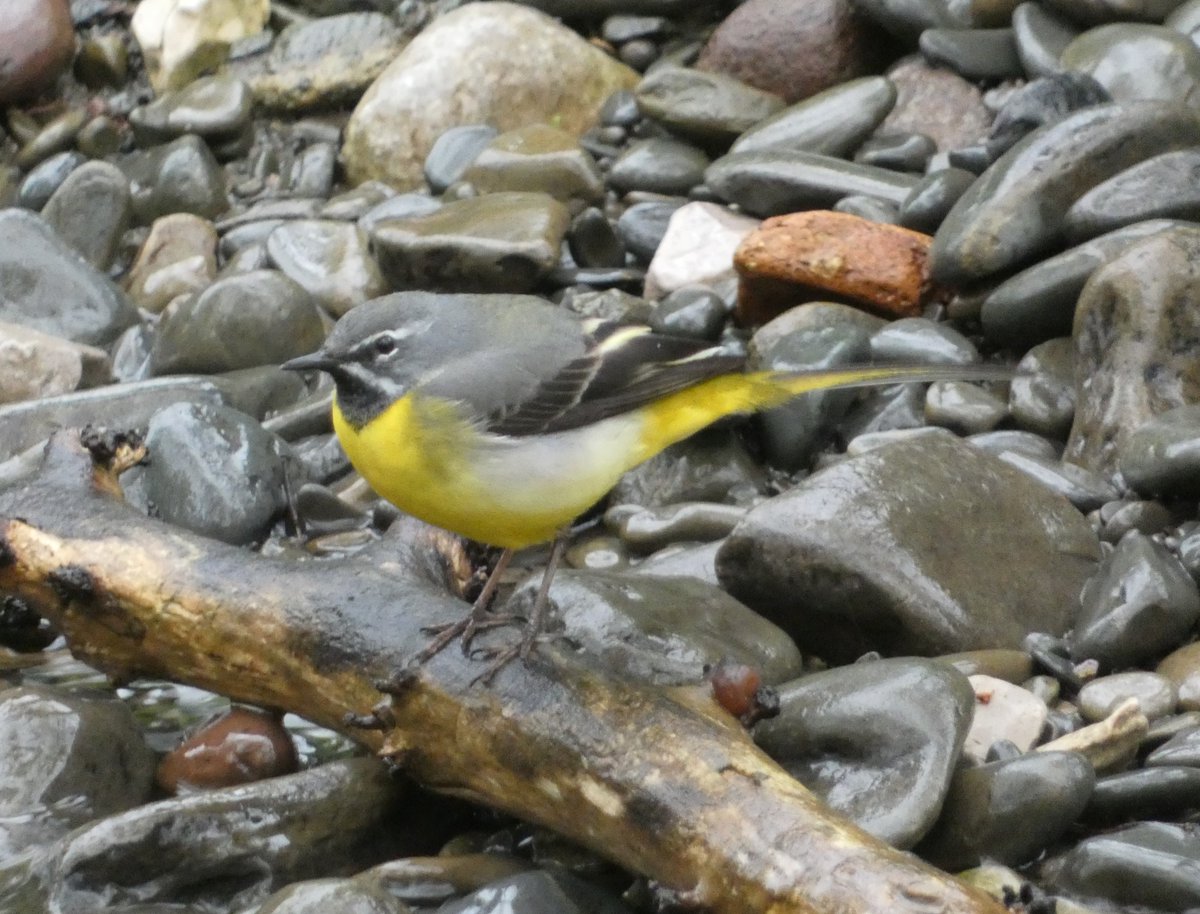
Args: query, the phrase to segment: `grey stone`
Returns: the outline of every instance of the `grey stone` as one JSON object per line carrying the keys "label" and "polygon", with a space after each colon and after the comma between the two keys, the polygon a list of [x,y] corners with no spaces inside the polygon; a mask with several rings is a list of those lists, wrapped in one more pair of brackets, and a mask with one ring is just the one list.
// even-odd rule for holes
{"label": "grey stone", "polygon": [[1200,491],[1200,404],[1189,404],[1167,410],[1147,420],[1124,439],[1118,450],[1118,464],[1124,481],[1137,492],[1149,495],[1193,495]]}
{"label": "grey stone", "polygon": [[1175,218],[1195,221],[1200,218],[1200,191],[1196,188],[1200,179],[1200,150],[1186,149],[1155,156],[1125,170],[1092,188],[1072,204],[1064,219],[1064,230],[1069,238],[1077,241],[1090,238],[1129,225],[1156,218]]}
{"label": "grey stone", "polygon": [[248,127],[252,108],[251,94],[245,83],[226,74],[198,78],[181,89],[160,94],[153,102],[135,109],[130,114],[130,121],[140,145],[149,146],[179,138],[188,133],[208,139],[214,146],[235,139]]}
{"label": "grey stone", "polygon": [[[1100,545],[1084,518],[1068,504],[994,458],[949,437],[932,437],[894,444],[830,466],[788,492],[755,507],[724,544],[718,555],[718,574],[730,593],[784,627],[804,650],[840,663],[872,649],[887,654],[938,654],[985,647],[1017,647],[1029,631],[1063,632],[1070,626],[1077,593],[1096,567]],[[975,519],[971,537],[949,537],[966,515]]]}
{"label": "grey stone", "polygon": [[355,224],[327,220],[296,220],[283,223],[267,236],[266,249],[272,264],[306,291],[334,317],[341,316],[358,303],[377,297],[388,291],[378,264],[370,252],[368,234]]}
{"label": "grey stone", "polygon": [[603,179],[594,160],[581,146],[573,135],[545,124],[530,124],[494,136],[462,174],[461,179],[482,194],[505,192],[546,193],[564,202],[574,199],[595,203],[604,195]]}
{"label": "grey stone", "polygon": [[1023,429],[1063,441],[1069,432],[1075,411],[1075,396],[1072,342],[1066,338],[1057,338],[1039,344],[1028,351],[1018,364],[1017,373],[1010,384],[1009,405],[1014,421]]}
{"label": "grey stone", "polygon": [[871,336],[871,357],[877,360],[888,362],[916,362],[924,364],[963,365],[973,364],[980,361],[978,350],[965,336],[946,323],[938,323],[926,318],[904,318],[887,323]]}
{"label": "grey stone", "polygon": [[335,911],[339,914],[411,914],[412,909],[381,887],[365,884],[358,880],[340,878],[326,878],[300,881],[287,886],[270,896],[254,910],[254,914],[318,914]]}
{"label": "grey stone", "polygon": [[56,236],[50,227],[39,216],[17,209],[0,210],[0,320],[21,324],[48,334],[90,345],[106,345],[136,320],[136,311],[123,293],[79,254]]}
{"label": "grey stone", "polygon": [[1157,766],[1144,769],[1117,773],[1099,780],[1083,816],[1089,823],[1106,823],[1121,822],[1133,818],[1166,820],[1184,817],[1200,806],[1200,769],[1175,766]]}
{"label": "grey stone", "polygon": [[1010,451],[1051,460],[1057,459],[1060,453],[1058,448],[1041,436],[1027,432],[1012,430],[1001,430],[973,435],[967,438],[968,442],[991,454],[998,456],[1006,451]]}
{"label": "grey stone", "polygon": [[1055,459],[1049,459],[1030,454],[1009,451],[999,455],[1000,459],[1042,485],[1065,498],[1081,511],[1087,512],[1119,497],[1119,490],[1104,477],[1081,467]]}
{"label": "grey stone", "polygon": [[645,554],[665,547],[674,542],[706,542],[720,539],[727,535],[745,515],[747,508],[708,502],[683,502],[668,506],[640,509],[621,518],[616,531],[632,552]]}
{"label": "grey stone", "polygon": [[1093,76],[1117,102],[1160,101],[1183,105],[1193,109],[1200,108],[1200,51],[1187,37],[1165,26],[1123,22],[1096,27],[1084,32],[1063,50],[1060,60],[1065,68]]}
{"label": "grey stone", "polygon": [[958,200],[976,180],[976,175],[960,168],[946,167],[930,172],[915,185],[900,205],[898,212],[898,224],[925,233],[933,233]]}
{"label": "grey stone", "polygon": [[971,719],[975,696],[964,676],[946,665],[920,659],[897,659],[855,664],[805,676],[779,688],[781,715],[755,726],[754,741],[829,806],[881,840],[901,848],[913,847],[930,828],[939,814]]}
{"label": "grey stone", "polygon": [[424,176],[433,191],[438,194],[461,179],[466,171],[478,156],[500,132],[488,124],[453,126],[440,135],[434,142],[424,162]]}
{"label": "grey stone", "polygon": [[635,94],[641,114],[659,121],[672,131],[700,143],[723,147],[747,130],[786,107],[784,100],[773,93],[754,88],[730,76],[683,67],[659,67],[645,77],[636,87]]}
{"label": "grey stone", "polygon": [[1008,416],[1008,407],[1004,400],[978,385],[960,381],[939,381],[930,385],[926,393],[924,416],[929,425],[945,427],[965,435],[974,434],[991,430]]}
{"label": "grey stone", "polygon": [[931,28],[921,33],[918,45],[923,55],[933,64],[947,66],[968,80],[998,80],[1018,78],[1024,75],[1022,65],[1018,55],[1014,33],[1011,28],[975,29]]}
{"label": "grey stone", "polygon": [[1112,553],[1104,558],[1093,578],[1087,582],[1080,596],[1080,613],[1070,645],[1071,655],[1074,660],[1096,659],[1104,669],[1122,669],[1178,646],[1200,616],[1200,592],[1178,559],[1163,546],[1136,532],[1131,532],[1123,538]]}
{"label": "grey stone", "polygon": [[117,162],[129,179],[135,218],[139,224],[149,224],[159,217],[178,212],[185,212],[209,218],[215,217],[225,211],[229,204],[225,188],[225,175],[205,143],[195,135],[186,135],[166,145],[128,154]]}
{"label": "grey stone", "polygon": [[76,151],[72,150],[59,153],[48,158],[31,169],[21,181],[17,193],[17,204],[30,210],[41,210],[53,194],[72,172],[87,162],[87,157]]}
{"label": "grey stone", "polygon": [[618,190],[624,192],[635,190],[670,195],[686,195],[691,188],[703,181],[705,170],[710,163],[708,157],[696,147],[676,140],[663,138],[650,138],[632,143],[614,160],[608,175],[609,184]]}
{"label": "grey stone", "polygon": [[1087,683],[1080,691],[1077,700],[1078,707],[1086,720],[1093,722],[1105,719],[1122,703],[1131,697],[1136,699],[1142,712],[1150,722],[1174,712],[1176,701],[1176,689],[1168,678],[1159,674],[1143,671],[1132,671],[1100,677]]}
{"label": "grey stone", "polygon": [[500,879],[463,898],[451,902],[439,908],[439,914],[478,914],[508,911],[518,914],[629,914],[629,909],[613,896],[594,886],[566,873],[549,870],[518,874]]}
{"label": "grey stone", "polygon": [[666,233],[670,219],[677,210],[688,202],[685,198],[669,201],[635,203],[623,212],[617,222],[617,233],[629,251],[647,262],[651,260]]}
{"label": "grey stone", "polygon": [[118,168],[106,162],[93,161],[82,165],[68,176],[51,197],[42,211],[42,216],[60,239],[70,245],[94,266],[103,271],[110,267],[115,257],[122,236],[129,224],[131,216],[131,198],[128,181]]}
{"label": "grey stone", "polygon": [[1038,2],[1023,2],[1013,11],[1012,24],[1019,58],[1026,73],[1031,77],[1042,77],[1054,75],[1062,70],[1061,53],[1079,33],[1080,29],[1070,21],[1053,13]]}
{"label": "grey stone", "polygon": [[669,448],[625,474],[610,494],[610,503],[646,506],[667,505],[681,501],[705,501],[742,503],[757,496],[766,487],[766,476],[762,468],[748,453],[738,438],[726,430],[714,429],[703,432]]}

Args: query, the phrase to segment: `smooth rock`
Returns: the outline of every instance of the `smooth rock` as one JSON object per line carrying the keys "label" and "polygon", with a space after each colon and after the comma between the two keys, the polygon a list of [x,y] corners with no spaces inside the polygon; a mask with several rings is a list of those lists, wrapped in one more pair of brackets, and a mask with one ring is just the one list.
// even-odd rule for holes
{"label": "smooth rock", "polygon": [[686,195],[692,187],[702,182],[705,170],[711,162],[702,151],[691,145],[667,138],[650,138],[633,142],[614,161],[608,175],[608,183],[618,191],[626,192],[635,190],[668,195]]}
{"label": "smooth rock", "polygon": [[1094,577],[1087,582],[1080,596],[1080,612],[1070,647],[1073,660],[1095,659],[1106,669],[1121,669],[1147,659],[1178,646],[1200,616],[1200,591],[1177,558],[1162,545],[1141,534],[1130,532],[1102,562]]}
{"label": "smooth rock", "polygon": [[650,574],[663,577],[681,577],[705,582],[714,586],[719,586],[715,568],[715,556],[721,541],[695,546],[677,544],[652,555],[639,564],[630,569],[633,574]]}
{"label": "smooth rock", "polygon": [[128,498],[163,520],[202,535],[233,544],[246,544],[262,537],[286,501],[284,486],[285,471],[278,440],[249,416],[226,407],[178,404],[161,409],[151,420],[145,441],[153,461],[126,482]]}
{"label": "smooth rock", "polygon": [[1017,89],[1006,97],[992,124],[987,143],[989,153],[996,158],[1033,130],[1055,123],[1074,111],[1112,101],[1111,95],[1093,78],[1083,73],[1068,71],[1036,79]]}
{"label": "smooth rock", "polygon": [[1094,187],[1073,203],[1064,219],[1064,230],[1069,238],[1077,241],[1086,239],[1149,219],[1172,218],[1195,221],[1200,219],[1200,192],[1195,188],[1200,177],[1200,150],[1186,149],[1155,156],[1131,167]]}
{"label": "smooth rock", "polygon": [[937,662],[915,659],[894,659],[855,664],[805,676],[779,688],[781,714],[754,727],[755,742],[837,812],[880,839],[900,848],[910,848],[930,829],[939,814],[970,721],[973,702],[970,686],[961,674]]}
{"label": "smooth rock", "polygon": [[85,697],[41,686],[27,685],[0,691],[0,731],[6,750],[0,757],[0,840],[6,860],[27,849],[26,845],[56,838],[90,821],[135,807],[149,800],[152,789],[154,756],[144,743],[138,726],[126,704],[111,698]]}
{"label": "smooth rock", "polygon": [[694,202],[678,208],[671,214],[666,231],[657,246],[647,272],[644,293],[647,299],[656,300],[677,289],[696,284],[713,286],[734,276],[734,253],[745,237],[759,225],[759,220],[738,214],[716,203]]}
{"label": "smooth rock", "polygon": [[1178,699],[1178,708],[1182,711],[1200,711],[1200,642],[1194,642],[1178,648],[1166,656],[1156,667],[1156,672],[1168,678],[1175,687]]}
{"label": "smooth rock", "polygon": [[1123,769],[1132,762],[1149,729],[1149,724],[1135,699],[1126,699],[1104,721],[1081,727],[1082,719],[1075,720],[1070,731],[1037,747],[1036,752],[1077,752],[1088,758],[1096,772],[1101,773]]}
{"label": "smooth rock", "polygon": [[1119,446],[1117,457],[1121,474],[1127,484],[1137,492],[1148,495],[1187,496],[1200,492],[1200,404],[1189,404],[1169,409],[1151,418],[1134,429]]}
{"label": "smooth rock", "polygon": [[975,384],[959,381],[937,381],[930,385],[926,393],[924,415],[927,423],[953,430],[963,435],[975,434],[992,430],[1008,416],[1008,407],[1005,401],[991,392]]}
{"label": "smooth rock", "polygon": [[747,509],[739,506],[701,502],[686,502],[667,506],[642,509],[623,515],[615,530],[633,553],[646,554],[665,547],[674,542],[707,542],[724,538],[745,515]]}
{"label": "smooth rock", "polygon": [[598,207],[587,207],[572,220],[567,239],[568,247],[572,258],[581,268],[621,268],[625,263],[625,249],[612,224]]}
{"label": "smooth rock", "polygon": [[862,305],[873,311],[900,317],[918,314],[928,285],[927,255],[930,237],[895,226],[882,226],[854,216],[819,210],[769,218],[740,242],[732,260],[739,276],[738,313],[743,324],[761,324],[803,300],[829,297]]}
{"label": "smooth rock", "polygon": [[915,185],[900,205],[897,213],[898,223],[904,227],[927,234],[935,232],[952,207],[976,179],[976,175],[960,168],[946,167],[928,173]]}
{"label": "smooth rock", "polygon": [[62,241],[70,245],[99,270],[107,270],[115,258],[122,235],[128,227],[131,215],[131,196],[127,179],[119,169],[107,162],[91,161],[72,171],[50,197],[42,211],[42,216]]}
{"label": "smooth rock", "polygon": [[1200,727],[1192,726],[1177,733],[1147,755],[1145,762],[1146,767],[1173,766],[1188,766],[1200,769]]}
{"label": "smooth rock", "polygon": [[[1103,541],[1115,544],[1127,533],[1132,530],[1148,535],[1157,534],[1174,525],[1176,520],[1172,511],[1160,502],[1152,501],[1126,499],[1102,505],[1098,515],[1102,525],[1100,534]],[[1182,548],[1180,551],[1182,561]]]}
{"label": "smooth rock", "polygon": [[675,290],[660,300],[648,320],[648,324],[659,332],[698,339],[717,340],[725,326],[730,310],[723,298],[705,285],[691,285]]}
{"label": "smooth rock", "polygon": [[1200,365],[1177,341],[1200,334],[1200,315],[1186,304],[1200,284],[1200,226],[1177,228],[1155,235],[1130,247],[1093,274],[1081,294],[1076,311],[1074,335],[1077,408],[1065,458],[1099,473],[1116,470],[1124,441],[1147,420],[1174,407],[1200,400]]}
{"label": "smooth rock", "polygon": [[731,147],[729,152],[747,152],[777,149],[805,151],[837,157],[847,156],[872,134],[890,111],[896,100],[896,89],[889,79],[881,76],[863,76],[826,89],[780,111],[741,134]]}
{"label": "smooth rock", "polygon": [[174,213],[184,212],[208,218],[214,217],[225,211],[229,205],[225,187],[225,176],[206,144],[195,135],[186,135],[168,144],[126,155],[117,163],[129,179],[135,218],[139,224],[149,224],[159,217]]}
{"label": "smooth rock", "polygon": [[536,192],[545,193],[565,202],[574,198],[594,203],[603,196],[604,184],[595,160],[584,150],[572,134],[544,124],[532,124],[495,136],[460,177],[482,194],[502,192]]}
{"label": "smooth rock", "polygon": [[270,10],[269,0],[197,0],[184,4],[171,0],[140,0],[130,22],[130,28],[141,49],[151,83],[158,93],[182,88],[206,70],[220,66],[228,56],[230,47],[234,42],[261,32],[267,23]]}
{"label": "smooth rock", "polygon": [[87,158],[79,152],[72,150],[57,153],[48,157],[30,169],[20,183],[17,193],[16,203],[23,208],[40,211],[72,172],[87,162]]}
{"label": "smooth rock", "polygon": [[284,887],[270,896],[259,906],[253,909],[253,914],[313,914],[335,911],[339,914],[411,914],[412,909],[394,897],[383,887],[365,885],[355,879],[328,878],[303,880]]}
{"label": "smooth rock", "polygon": [[0,404],[19,402],[67,393],[76,389],[83,375],[83,354],[79,345],[17,324],[0,322]]}
{"label": "smooth rock", "polygon": [[985,140],[993,117],[984,104],[981,91],[975,85],[947,69],[932,66],[919,55],[904,58],[885,73],[897,89],[896,103],[880,127],[880,132],[895,133],[920,132],[932,138],[941,152],[973,145]]}
{"label": "smooth rock", "polygon": [[1013,451],[1050,460],[1058,459],[1059,450],[1050,442],[1041,436],[1026,432],[1011,430],[1000,430],[972,435],[966,439],[969,443],[997,456],[1007,451]]}
{"label": "smooth rock", "polygon": [[1083,512],[1091,511],[1119,497],[1120,491],[1105,478],[1097,474],[1055,458],[1046,458],[1036,455],[1010,451],[1000,455],[1000,459],[1065,498]]}
{"label": "smooth rock", "polygon": [[136,311],[123,293],[70,246],[58,238],[48,224],[37,216],[20,209],[0,210],[0,319],[87,345],[105,345],[136,320]]}
{"label": "smooth rock", "polygon": [[[1006,649],[983,649],[944,655],[936,658],[939,662],[947,663],[968,677],[983,676],[989,679],[997,679],[1010,684],[1021,684],[1029,679],[1033,674],[1033,665],[1031,656],[1026,650]],[[977,699],[984,703],[982,699],[977,689]],[[982,709],[976,708],[976,717]]]}
{"label": "smooth rock", "polygon": [[889,322],[882,326],[871,336],[871,354],[874,359],[886,362],[918,362],[928,364],[953,365],[968,365],[980,362],[979,354],[973,343],[948,323],[937,323],[926,318],[913,317]]}
{"label": "smooth rock", "polygon": [[1100,677],[1087,683],[1079,692],[1077,703],[1084,718],[1092,722],[1105,719],[1122,703],[1131,698],[1136,700],[1141,711],[1151,722],[1175,711],[1176,695],[1174,686],[1170,680],[1160,674],[1141,671],[1131,671]]}
{"label": "smooth rock", "polygon": [[747,213],[764,217],[827,208],[849,195],[860,194],[898,205],[906,199],[918,181],[916,177],[813,153],[778,149],[759,152],[740,152],[724,156],[711,164],[705,174],[705,183],[721,198],[738,205]]}
{"label": "smooth rock", "polygon": [[432,144],[423,166],[424,176],[430,187],[436,193],[440,193],[462,178],[468,168],[500,132],[488,124],[453,126],[441,134]]}
{"label": "smooth rock", "polygon": [[[748,366],[754,370],[784,370],[831,368],[868,361],[870,354],[869,335],[878,319],[845,305],[833,303],[809,303],[784,312],[760,328],[750,340]],[[758,416],[765,456],[771,465],[791,471],[809,466],[817,448],[825,442],[854,399],[855,393],[846,389],[809,392]]]}
{"label": "smooth rock", "polygon": [[1127,0],[1048,0],[1047,6],[1076,21],[1088,24],[1098,24],[1119,20],[1134,20],[1152,22],[1160,22],[1180,6],[1181,0],[1136,0],[1132,3]]}
{"label": "smooth rock", "polygon": [[1124,22],[1090,29],[1075,39],[1063,50],[1060,60],[1066,69],[1092,76],[1119,102],[1160,101],[1182,105],[1194,109],[1200,108],[1200,50],[1184,35],[1165,26]]}
{"label": "smooth rock", "polygon": [[647,263],[652,260],[667,231],[671,219],[676,211],[689,202],[685,199],[677,198],[671,200],[642,202],[633,204],[621,214],[616,224],[616,232],[629,251]]}
{"label": "smooth rock", "polygon": [[570,225],[570,214],[564,205],[545,193],[494,193],[453,202],[428,215],[377,222],[371,232],[372,247],[384,276],[393,289],[438,289],[447,291],[528,292],[559,260],[561,244]]}
{"label": "smooth rock", "polygon": [[667,449],[625,474],[610,494],[610,503],[649,506],[668,505],[682,501],[705,501],[741,504],[754,499],[765,489],[766,477],[762,466],[750,456],[741,440],[727,430],[711,429],[700,433]]}
{"label": "smooth rock", "polygon": [[1096,270],[1137,242],[1165,230],[1192,224],[1171,220],[1151,220],[1120,228],[1045,259],[1007,279],[990,292],[982,303],[980,317],[986,337],[1002,345],[1020,350],[1052,338],[1070,335],[1079,297],[1087,281]]}
{"label": "smooth rock", "polygon": [[697,68],[723,73],[794,103],[854,78],[876,71],[888,53],[886,37],[868,18],[863,16],[851,0],[748,0],[735,8],[717,27],[700,53]]}
{"label": "smooth rock", "polygon": [[509,876],[498,880],[460,899],[452,901],[438,909],[440,914],[500,914],[509,910],[515,914],[628,914],[629,909],[614,896],[589,883],[552,868]]}
{"label": "smooth rock", "polygon": [[[756,668],[769,685],[799,676],[803,662],[799,651],[785,633],[713,585],[683,578],[618,572],[560,570],[551,584],[550,599],[557,608],[550,625],[599,659],[606,668],[625,678],[660,684],[700,682],[706,669],[724,658]],[[529,610],[542,578],[539,572],[513,595],[506,607],[514,611]]]}
{"label": "smooth rock", "polygon": [[272,264],[301,287],[331,314],[338,318],[358,303],[377,297],[388,291],[379,266],[370,252],[367,232],[354,224],[329,220],[298,220],[283,223],[267,237],[266,248]]}
{"label": "smooth rock", "polygon": [[354,103],[405,47],[408,37],[404,30],[381,11],[354,10],[337,15],[325,15],[311,21],[297,21],[284,28],[273,42],[262,71],[249,73],[246,77],[256,101],[267,108],[297,111],[345,106]]}
{"label": "smooth rock", "polygon": [[975,694],[974,714],[963,747],[963,754],[975,764],[984,764],[992,746],[1000,740],[1008,740],[1023,753],[1033,748],[1041,737],[1048,715],[1046,704],[1024,688],[991,676],[976,674],[968,677]]}
{"label": "smooth rock", "polygon": [[1063,441],[1068,434],[1075,413],[1075,397],[1072,344],[1068,338],[1058,338],[1044,342],[1030,349],[1017,365],[1017,373],[1010,385],[1009,406],[1015,421],[1023,429]]}
{"label": "smooth rock", "polygon": [[0,75],[0,105],[7,107],[15,103],[31,100],[52,87],[57,79],[70,65],[75,52],[75,39],[70,6],[67,0],[11,0],[5,7],[5,16],[0,28],[0,46],[4,51]]}
{"label": "smooth rock", "polygon": [[1144,906],[1163,911],[1181,912],[1200,906],[1200,838],[1189,827],[1157,822],[1142,822],[1105,834],[1086,838],[1069,851],[1055,869],[1050,885],[1055,891],[1102,905],[1109,909],[1129,910]]}
{"label": "smooth rock", "polygon": [[178,91],[163,93],[153,102],[135,109],[130,114],[130,122],[141,145],[148,146],[169,141],[191,133],[207,139],[211,145],[216,146],[237,138],[248,125],[252,107],[252,100],[249,89],[244,82],[226,75],[199,78]]}
{"label": "smooth rock", "polygon": [[279,272],[260,270],[219,279],[198,295],[177,299],[163,314],[151,353],[151,371],[155,375],[225,371],[262,365],[273,365],[316,349],[324,338],[324,329],[318,309],[306,290]]}
{"label": "smooth rock", "polygon": [[1200,143],[1200,116],[1178,105],[1140,103],[1134,106],[1102,105],[1078,111],[1054,125],[1034,132],[1008,150],[958,201],[937,232],[931,253],[934,280],[951,285],[964,285],[1018,265],[1040,254],[1048,253],[1059,243],[1066,211],[1075,200],[1100,181],[1155,154]]}
{"label": "smooth rock", "polygon": [[968,80],[1001,80],[1024,76],[1012,28],[975,29],[931,28],[923,31],[918,42],[921,53],[934,65],[944,65]]}
{"label": "smooth rock", "polygon": [[1135,818],[1166,820],[1184,818],[1200,806],[1200,770],[1188,767],[1172,766],[1158,766],[1113,774],[1099,780],[1083,816],[1088,822],[1097,823],[1120,822]]}
{"label": "smooth rock", "polygon": [[646,76],[634,89],[638,106],[643,115],[659,121],[671,131],[701,144],[723,149],[738,136],[785,107],[785,102],[776,94],[757,89],[730,76],[683,67],[661,67]]}
{"label": "smooth rock", "polygon": [[953,780],[937,826],[917,849],[917,853],[934,864],[953,871],[976,865],[985,859],[1016,866],[1033,859],[1065,833],[1086,806],[1095,784],[1095,775],[1088,760],[1077,752],[1041,752],[958,771]]}
{"label": "smooth rock", "polygon": [[[633,87],[639,78],[637,73],[586,43],[578,34],[541,13],[513,3],[469,4],[440,16],[422,31],[396,58],[364,94],[346,126],[341,159],[353,184],[373,178],[383,180],[404,191],[420,185],[423,163],[435,140],[451,126],[488,123],[503,131],[542,121],[578,136],[595,122],[603,101],[616,90]],[[523,50],[518,56],[510,52],[515,46]]]}
{"label": "smooth rock", "polygon": [[227,787],[295,772],[298,766],[296,749],[279,716],[247,707],[234,706],[198,728],[162,759],[157,769],[155,780],[167,794]]}
{"label": "smooth rock", "polygon": [[180,213],[161,217],[152,223],[126,278],[126,288],[130,298],[141,308],[156,313],[163,311],[171,301],[180,296],[201,291],[213,282],[217,273],[216,257],[218,238],[212,223],[192,214]]}
{"label": "smooth rock", "polygon": [[1019,58],[1026,73],[1031,77],[1043,77],[1052,76],[1062,71],[1061,53],[1082,30],[1068,19],[1057,15],[1038,2],[1022,2],[1015,8],[1011,20]]}
{"label": "smooth rock", "polygon": [[[1028,631],[1063,632],[1071,623],[1072,607],[1082,585],[1097,565],[1098,541],[1083,517],[1065,503],[994,458],[954,439],[930,438],[896,444],[829,466],[788,492],[756,507],[729,537],[718,554],[718,572],[728,591],[785,628],[802,648],[834,662],[849,660],[871,649],[887,653],[939,654],[985,647],[1017,647]],[[945,535],[966,514],[978,518],[974,537],[948,539]]]}
{"label": "smooth rock", "polygon": [[931,158],[936,153],[936,145],[930,137],[920,133],[878,133],[860,146],[854,156],[854,160],[861,163],[897,171],[924,172]]}

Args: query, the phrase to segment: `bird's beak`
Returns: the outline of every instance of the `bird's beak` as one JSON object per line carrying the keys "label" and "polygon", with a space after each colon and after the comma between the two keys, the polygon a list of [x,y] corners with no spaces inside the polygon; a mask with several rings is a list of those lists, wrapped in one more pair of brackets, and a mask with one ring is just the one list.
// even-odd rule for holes
{"label": "bird's beak", "polygon": [[312,353],[292,359],[280,365],[281,370],[296,371],[307,371],[322,370],[327,371],[336,366],[337,362],[321,349]]}

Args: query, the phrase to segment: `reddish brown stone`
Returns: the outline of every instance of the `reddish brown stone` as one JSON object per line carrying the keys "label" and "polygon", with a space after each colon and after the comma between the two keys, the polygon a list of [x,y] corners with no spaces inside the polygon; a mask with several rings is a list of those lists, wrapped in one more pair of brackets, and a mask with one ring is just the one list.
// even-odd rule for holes
{"label": "reddish brown stone", "polygon": [[993,117],[983,102],[982,93],[976,86],[950,70],[934,67],[916,54],[896,64],[887,74],[897,89],[897,101],[879,129],[879,134],[919,132],[932,138],[941,152],[977,144],[987,137]]}
{"label": "reddish brown stone", "polygon": [[246,783],[296,771],[299,766],[296,751],[290,736],[276,715],[244,707],[233,707],[227,712],[209,721],[163,758],[156,773],[156,780],[160,787],[171,794],[183,790],[212,789]]}
{"label": "reddish brown stone", "polygon": [[698,68],[727,74],[755,87],[778,94],[791,104],[857,76],[879,72],[894,42],[857,10],[851,0],[748,0],[736,8],[714,32],[697,62]]}
{"label": "reddish brown stone", "polygon": [[734,255],[734,265],[740,277],[737,313],[740,322],[749,325],[763,324],[781,312],[810,300],[843,301],[893,318],[919,315],[929,288],[928,250],[932,237],[896,226],[875,223],[857,216],[829,211],[809,211],[769,218],[743,241]]}
{"label": "reddish brown stone", "polygon": [[0,106],[32,98],[51,87],[60,74],[69,66],[74,55],[75,38],[68,0],[3,0],[3,15],[0,19]]}

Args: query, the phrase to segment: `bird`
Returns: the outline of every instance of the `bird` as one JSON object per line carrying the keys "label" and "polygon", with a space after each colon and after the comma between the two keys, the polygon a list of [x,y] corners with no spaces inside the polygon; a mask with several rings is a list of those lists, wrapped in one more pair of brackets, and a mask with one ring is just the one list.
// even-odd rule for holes
{"label": "bird", "polygon": [[486,677],[518,655],[527,660],[544,626],[550,586],[573,521],[600,502],[623,474],[670,446],[724,417],[769,409],[808,391],[943,379],[1008,379],[1010,369],[983,365],[875,365],[803,371],[746,371],[745,356],[704,340],[661,333],[646,325],[586,318],[536,296],[410,291],[390,294],[359,304],[340,318],[318,351],[284,362],[283,370],[327,372],[335,383],[331,423],[351,464],[382,498],[414,517],[502,551],[469,614],[441,630],[414,659],[419,665],[459,638],[466,653],[476,632],[512,619],[488,612],[489,603],[515,550],[550,542],[551,552],[520,643],[498,654]]}

